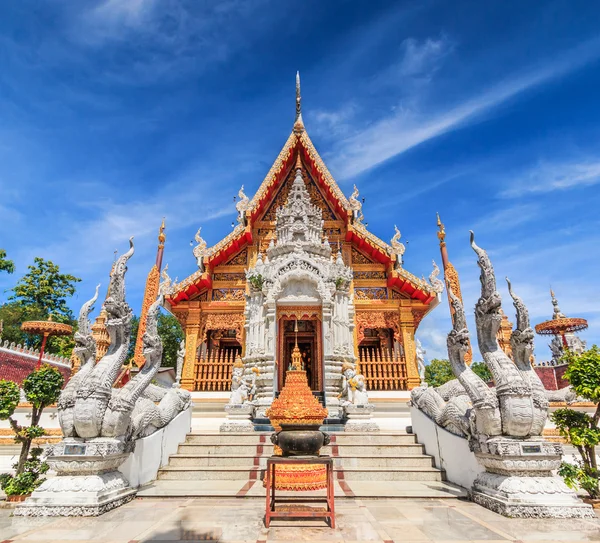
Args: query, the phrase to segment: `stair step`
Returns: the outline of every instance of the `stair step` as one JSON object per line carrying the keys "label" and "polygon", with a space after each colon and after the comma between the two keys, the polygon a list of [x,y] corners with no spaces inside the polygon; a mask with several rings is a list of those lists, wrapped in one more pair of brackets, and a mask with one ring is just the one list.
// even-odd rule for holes
{"label": "stair step", "polygon": [[[261,455],[270,456],[273,452],[273,444],[267,443],[254,445],[224,444],[191,444],[187,442],[178,446],[178,454],[189,454],[212,455],[219,456],[224,455],[245,456],[256,456],[257,452]],[[423,445],[416,443],[398,445],[391,444],[383,445],[379,444],[373,445],[338,445],[338,456],[349,457],[362,455],[385,456],[420,455],[424,452]],[[332,444],[321,448],[321,454],[328,455],[332,455]],[[261,449],[256,449],[260,445]]]}
{"label": "stair step", "polygon": [[[378,498],[443,499],[468,498],[468,493],[463,489],[442,481],[378,481],[376,485],[360,481],[345,484],[343,489],[337,480],[334,484],[334,489],[336,500],[350,499],[346,491],[349,485],[354,498]],[[152,483],[140,489],[137,496],[142,498],[189,497],[232,497],[243,491],[245,498],[252,498],[264,500],[265,490],[260,482],[247,489],[247,483],[243,481],[234,481],[160,480]],[[324,490],[314,492],[303,492],[302,497],[323,496]],[[280,491],[277,497],[298,497],[298,493],[292,493]]]}
{"label": "stair step", "polygon": [[[227,455],[181,454],[171,455],[169,465],[173,467],[220,467],[238,466],[243,467],[257,465],[265,469],[269,456]],[[432,467],[432,457],[425,455],[392,456],[388,457],[365,455],[366,456],[334,457],[334,465],[340,467]]]}
{"label": "stair step", "polygon": [[[441,471],[432,467],[359,468],[341,468],[334,467],[334,478],[355,481],[443,481],[443,475]],[[169,465],[158,472],[158,480],[262,480],[265,471],[259,467],[240,467],[234,466],[223,469],[223,467],[177,467]]]}

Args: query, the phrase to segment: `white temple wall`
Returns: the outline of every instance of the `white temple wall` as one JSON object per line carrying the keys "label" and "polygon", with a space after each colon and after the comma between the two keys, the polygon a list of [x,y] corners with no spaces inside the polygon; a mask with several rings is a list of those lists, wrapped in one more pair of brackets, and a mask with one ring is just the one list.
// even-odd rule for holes
{"label": "white temple wall", "polygon": [[188,409],[180,413],[166,426],[158,430],[149,436],[136,440],[134,451],[130,453],[128,459],[119,467],[119,471],[125,476],[134,489],[156,479],[159,469],[168,464],[169,456],[176,453],[179,445],[185,441],[187,433],[191,432],[192,424],[192,413],[193,407],[191,404]]}
{"label": "white temple wall", "polygon": [[426,454],[433,456],[437,468],[445,470],[448,481],[470,490],[477,475],[486,471],[476,459],[474,454],[469,448],[468,441],[436,425],[434,421],[414,406],[411,406],[410,411],[413,431],[417,437],[417,441],[424,445]]}

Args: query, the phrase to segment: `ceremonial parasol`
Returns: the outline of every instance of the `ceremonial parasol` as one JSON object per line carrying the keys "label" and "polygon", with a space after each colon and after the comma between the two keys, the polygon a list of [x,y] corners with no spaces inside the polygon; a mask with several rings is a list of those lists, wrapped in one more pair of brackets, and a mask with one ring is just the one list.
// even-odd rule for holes
{"label": "ceremonial parasol", "polygon": [[52,316],[50,315],[46,321],[30,321],[24,322],[21,326],[21,328],[24,332],[36,335],[42,335],[43,337],[40,353],[36,369],[40,368],[48,336],[59,336],[70,335],[73,330],[72,326],[67,324],[52,321]]}
{"label": "ceremonial parasol", "polygon": [[541,335],[553,335],[561,337],[564,348],[568,348],[568,344],[566,339],[565,334],[581,331],[588,328],[587,320],[580,318],[571,318],[567,317],[561,312],[556,298],[553,291],[551,290],[552,303],[554,307],[554,311],[553,318],[547,321],[545,321],[535,326],[536,332]]}

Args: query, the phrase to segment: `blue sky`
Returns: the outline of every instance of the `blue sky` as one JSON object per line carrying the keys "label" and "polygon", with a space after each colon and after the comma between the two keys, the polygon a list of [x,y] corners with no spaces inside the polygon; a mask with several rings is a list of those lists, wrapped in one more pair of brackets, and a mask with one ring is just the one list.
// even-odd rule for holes
{"label": "blue sky", "polygon": [[[166,215],[168,237],[165,258],[172,276],[185,277],[197,269],[189,245],[199,225],[210,245],[228,233],[235,215],[233,198],[242,183],[251,197],[291,131],[294,115],[294,76],[299,69],[302,77],[303,115],[308,132],[336,180],[348,196],[355,182],[366,199],[364,212],[371,231],[389,241],[396,223],[408,244],[404,267],[419,276],[430,274],[432,257],[440,263],[434,212],[439,211],[447,227],[449,254],[461,277],[468,314],[478,297],[478,269],[467,239],[470,228],[493,258],[507,315],[515,315],[502,278],[507,274],[529,307],[533,324],[552,315],[548,291],[552,285],[566,314],[588,318],[587,342],[597,342],[600,328],[600,250],[600,107],[597,90],[600,82],[600,8],[595,2],[469,2],[341,2],[132,0],[21,2],[0,3],[0,213],[3,225],[0,242],[18,266],[15,276],[0,275],[0,301],[36,255],[53,260],[65,271],[84,278],[72,305],[76,310],[92,293],[96,282],[105,285],[115,249],[126,250],[128,236],[135,235],[137,253],[130,262],[127,284],[130,304],[138,313],[146,274],[154,260],[157,227]],[[446,301],[422,322],[418,335],[431,357],[443,356],[450,323]],[[537,338],[537,356],[548,358],[545,338]]]}

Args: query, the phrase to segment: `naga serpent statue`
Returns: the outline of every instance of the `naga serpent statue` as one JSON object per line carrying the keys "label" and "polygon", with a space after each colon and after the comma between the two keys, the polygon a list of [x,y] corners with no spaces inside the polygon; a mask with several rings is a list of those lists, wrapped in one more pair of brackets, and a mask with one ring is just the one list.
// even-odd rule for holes
{"label": "naga serpent statue", "polygon": [[127,356],[130,341],[132,312],[125,299],[125,274],[127,270],[127,262],[134,252],[133,241],[131,237],[129,250],[116,261],[110,281],[109,295],[104,304],[108,317],[106,323],[111,342],[106,355],[94,365],[96,347],[89,324],[88,315],[97,295],[82,307],[79,319],[80,329],[75,338],[77,343],[76,352],[82,362],[81,370],[73,376],[61,394],[58,404],[59,418],[64,437],[95,438],[116,438],[126,442],[145,436],[166,425],[178,414],[190,405],[191,397],[189,392],[176,388],[166,389],[150,384],[160,367],[162,356],[162,342],[157,331],[157,320],[163,299],[162,295],[153,303],[148,312],[146,331],[143,337],[143,351],[146,362],[140,371],[123,388],[113,388],[113,384],[118,377]]}
{"label": "naga serpent statue", "polygon": [[542,383],[532,367],[530,360],[533,350],[533,332],[530,326],[528,312],[522,300],[514,294],[509,282],[509,289],[517,314],[517,326],[511,335],[514,363],[502,350],[496,337],[501,321],[501,299],[497,289],[493,267],[487,253],[475,244],[473,231],[471,233],[471,246],[477,255],[480,269],[481,295],[475,308],[478,345],[485,363],[492,374],[496,386],[492,389],[467,365],[464,359],[469,347],[469,333],[462,303],[447,284],[448,291],[454,312],[453,329],[448,335],[447,344],[450,364],[457,379],[437,388],[421,387],[414,389],[411,394],[413,404],[451,432],[468,437],[472,448],[476,449],[488,438],[502,436],[522,438],[541,435],[547,416],[548,401]]}
{"label": "naga serpent statue", "polygon": [[96,343],[92,335],[91,324],[88,317],[98,297],[98,293],[100,285],[97,285],[94,297],[90,300],[83,304],[79,314],[78,323],[78,330],[74,336],[75,345],[74,352],[80,361],[80,370],[72,376],[62,391],[57,404],[58,410],[59,422],[65,437],[71,437],[75,436],[73,418],[73,412],[78,388],[92,370],[96,360]]}

